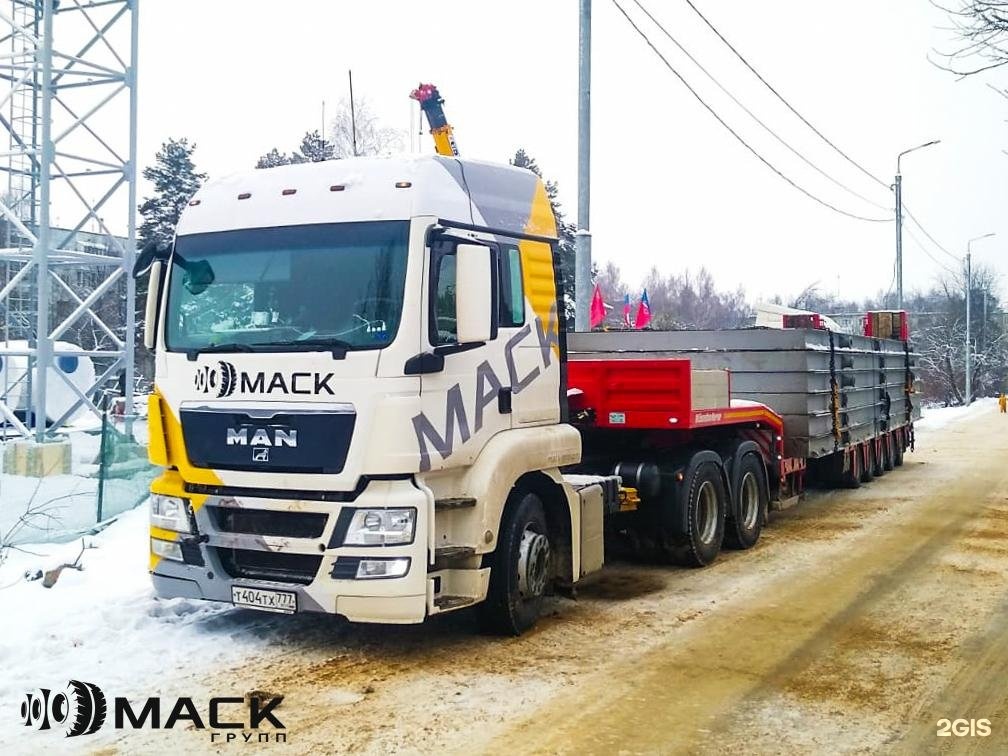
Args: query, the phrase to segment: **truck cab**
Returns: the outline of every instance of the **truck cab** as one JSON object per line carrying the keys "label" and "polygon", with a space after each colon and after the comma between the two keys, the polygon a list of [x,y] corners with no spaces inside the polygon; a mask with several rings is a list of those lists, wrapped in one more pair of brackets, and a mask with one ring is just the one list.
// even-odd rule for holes
{"label": "truck cab", "polygon": [[558,469],[581,460],[581,435],[566,422],[565,337],[555,258],[557,227],[543,183],[528,170],[449,157],[359,158],[251,171],[209,182],[187,203],[171,250],[156,254],[150,272],[146,341],[156,354],[155,391],[150,400],[150,459],[165,469],[152,485],[150,573],[158,596],[209,599],[274,611],[336,613],[353,621],[414,623],[434,614],[482,602],[482,617],[492,629],[518,633],[533,623],[543,596],[553,583],[570,584],[601,564],[601,499],[597,488],[566,486]]}

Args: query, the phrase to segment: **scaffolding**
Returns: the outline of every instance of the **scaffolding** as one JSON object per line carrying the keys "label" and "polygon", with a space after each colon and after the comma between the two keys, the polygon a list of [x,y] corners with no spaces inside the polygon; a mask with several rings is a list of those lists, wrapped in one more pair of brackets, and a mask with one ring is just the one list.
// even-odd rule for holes
{"label": "scaffolding", "polygon": [[[138,0],[11,0],[5,12],[0,6],[0,77],[9,87],[0,101],[0,126],[8,135],[6,152],[0,158],[0,170],[7,174],[5,193],[0,199],[0,370],[0,432],[42,441],[85,409],[100,420],[99,397],[108,383],[117,382],[123,391],[128,416],[133,412],[135,323],[135,285],[131,275],[135,253]],[[91,360],[95,369],[94,380],[79,386],[64,368],[82,358]],[[47,402],[47,391],[69,392],[73,405],[54,412]],[[112,234],[113,226],[126,234]]]}

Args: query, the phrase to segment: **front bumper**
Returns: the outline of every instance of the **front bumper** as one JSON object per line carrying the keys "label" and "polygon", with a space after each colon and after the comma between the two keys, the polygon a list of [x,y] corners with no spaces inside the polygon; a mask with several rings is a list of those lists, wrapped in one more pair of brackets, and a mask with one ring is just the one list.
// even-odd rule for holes
{"label": "front bumper", "polygon": [[[340,502],[238,495],[211,495],[194,500],[195,534],[179,534],[152,528],[153,537],[179,540],[185,562],[151,557],[151,571],[155,594],[163,598],[186,597],[232,603],[232,586],[295,592],[299,612],[336,613],[356,622],[415,623],[424,621],[428,606],[428,538],[432,501],[408,479],[372,480],[352,501]],[[392,546],[341,546],[339,525],[357,508],[387,508],[415,508],[416,525],[412,544]],[[409,558],[407,574],[394,578],[355,579],[357,559]]]}

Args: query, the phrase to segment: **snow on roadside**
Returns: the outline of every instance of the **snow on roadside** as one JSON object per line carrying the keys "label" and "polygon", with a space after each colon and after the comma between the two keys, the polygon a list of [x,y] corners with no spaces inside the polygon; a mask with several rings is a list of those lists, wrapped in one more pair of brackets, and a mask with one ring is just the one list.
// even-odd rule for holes
{"label": "snow on roadside", "polygon": [[952,423],[958,422],[987,413],[993,413],[998,411],[997,400],[993,398],[983,398],[975,400],[970,406],[930,407],[922,408],[922,418],[914,423],[914,430],[932,431],[941,429]]}
{"label": "snow on roadside", "polygon": [[[81,541],[23,547],[0,566],[0,731],[0,749],[8,752],[4,745],[23,747],[29,745],[16,714],[22,696],[37,687],[65,686],[69,678],[95,683],[109,694],[144,698],[165,690],[173,677],[182,675],[194,657],[211,670],[219,660],[222,669],[238,663],[262,643],[257,630],[277,621],[273,615],[233,609],[228,605],[179,599],[155,600],[147,570],[148,550],[148,507],[142,506],[125,513],[104,531],[83,541],[96,547],[82,552],[83,571],[65,569],[54,587],[46,589],[40,581],[24,581],[23,573],[74,561],[81,550]],[[60,747],[62,739],[46,737],[44,741],[31,739],[38,748]]]}

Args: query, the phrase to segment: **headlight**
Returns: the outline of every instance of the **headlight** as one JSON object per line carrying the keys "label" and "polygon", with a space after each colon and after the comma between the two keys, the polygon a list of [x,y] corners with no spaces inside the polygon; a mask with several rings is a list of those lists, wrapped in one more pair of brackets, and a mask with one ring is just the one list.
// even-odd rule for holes
{"label": "headlight", "polygon": [[153,494],[151,500],[150,521],[152,526],[168,530],[187,533],[191,531],[188,513],[188,500],[178,497]]}
{"label": "headlight", "polygon": [[412,508],[394,509],[376,509],[360,508],[353,514],[343,545],[352,546],[396,545],[408,544],[412,542],[414,537],[416,510]]}
{"label": "headlight", "polygon": [[176,542],[171,542],[154,538],[150,538],[151,552],[157,556],[162,558],[181,562],[184,561],[180,545]]}

